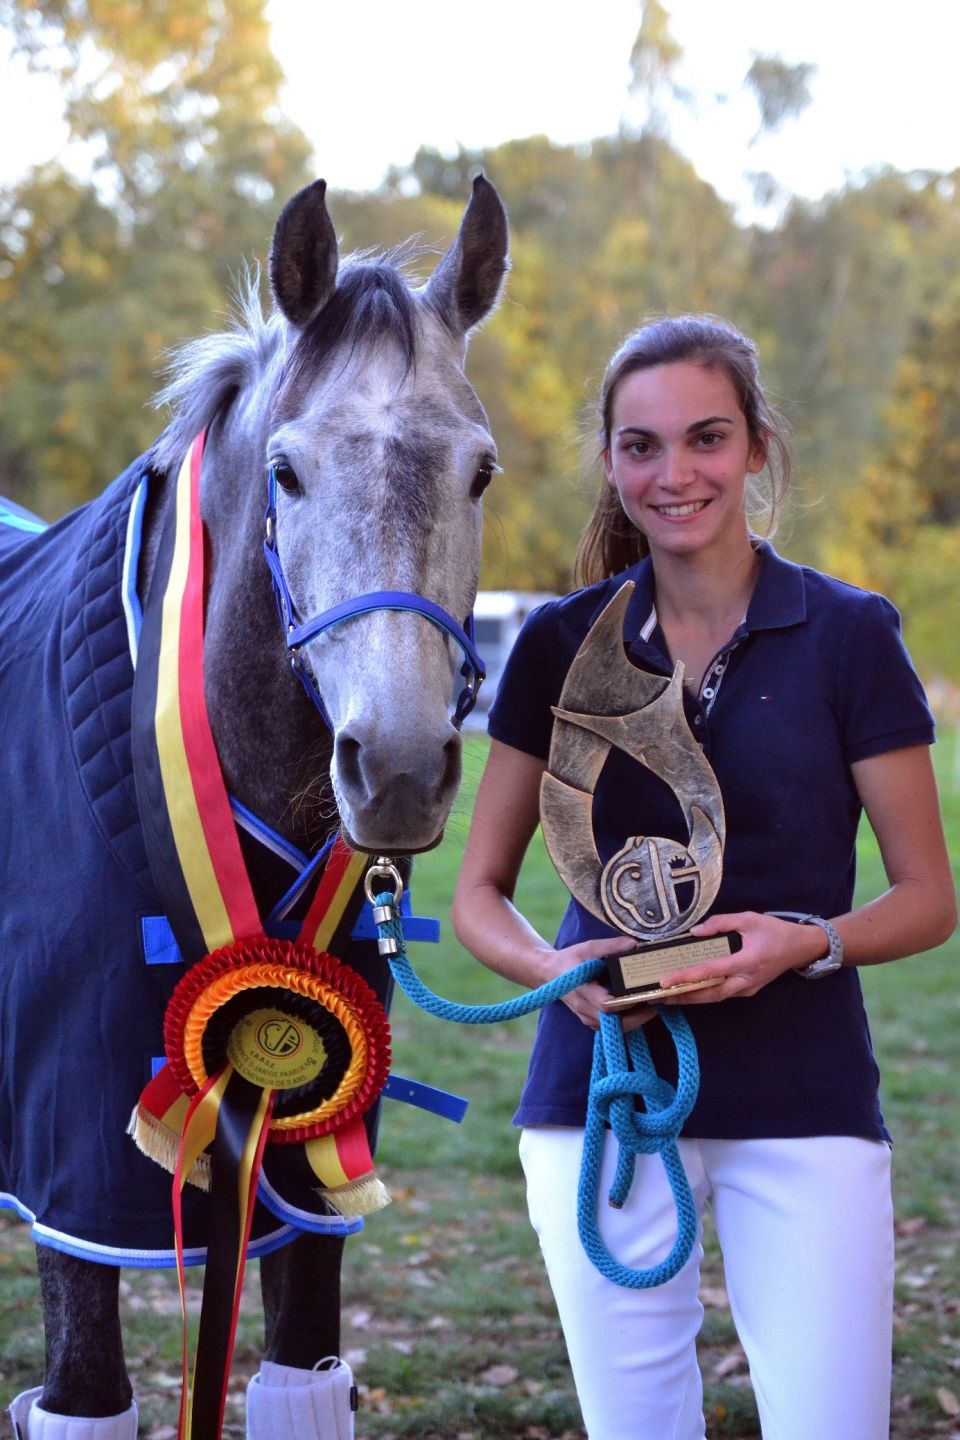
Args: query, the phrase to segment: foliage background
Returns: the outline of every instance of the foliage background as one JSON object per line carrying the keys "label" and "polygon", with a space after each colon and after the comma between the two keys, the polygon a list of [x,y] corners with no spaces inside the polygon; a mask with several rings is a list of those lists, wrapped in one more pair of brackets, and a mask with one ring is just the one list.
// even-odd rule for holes
{"label": "foliage background", "polygon": [[[905,612],[908,641],[928,682],[960,682],[960,636],[951,605],[960,544],[960,400],[954,380],[960,358],[960,173],[885,171],[857,179],[819,201],[793,199],[772,229],[743,223],[670,142],[666,115],[680,53],[660,0],[644,0],[630,61],[645,121],[592,144],[559,147],[541,135],[450,156],[425,148],[374,193],[333,193],[334,219],[347,248],[388,244],[418,232],[439,249],[453,236],[473,174],[481,166],[503,192],[513,225],[513,273],[501,311],[473,343],[470,371],[492,417],[506,473],[490,495],[484,586],[565,590],[575,542],[599,482],[592,403],[607,356],[646,313],[703,309],[729,316],[759,343],[767,380],[793,427],[798,481],[792,516],[778,539],[786,554],[891,593]],[[148,406],[164,354],[177,343],[224,323],[240,258],[264,261],[278,207],[312,175],[308,143],[280,111],[281,70],[271,51],[263,0],[158,0],[144,8],[123,0],[0,0],[0,18],[35,67],[57,75],[80,166],[53,159],[0,193],[0,490],[51,518],[95,493],[155,436],[161,422]],[[811,66],[757,55],[745,81],[755,93],[760,131],[784,126],[808,104]],[[776,190],[775,178],[761,174],[757,192]]]}

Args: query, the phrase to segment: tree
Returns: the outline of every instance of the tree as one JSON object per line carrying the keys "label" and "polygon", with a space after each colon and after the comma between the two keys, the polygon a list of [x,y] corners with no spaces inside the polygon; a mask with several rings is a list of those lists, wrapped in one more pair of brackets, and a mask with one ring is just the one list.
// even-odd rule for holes
{"label": "tree", "polygon": [[20,185],[0,194],[0,292],[5,322],[0,344],[0,471],[6,488],[50,517],[90,496],[151,441],[161,423],[145,409],[164,350],[208,327],[224,303],[240,256],[264,256],[279,204],[308,179],[306,140],[278,115],[280,70],[269,49],[264,0],[161,0],[145,9],[122,0],[0,0],[0,14],[35,67],[55,70],[61,83],[72,138],[93,166],[75,173],[56,162],[36,168]]}
{"label": "tree", "polygon": [[683,52],[671,33],[669,12],[658,0],[641,0],[642,19],[630,55],[631,93],[641,98],[646,108],[645,129],[653,134],[664,135],[667,127],[666,112],[671,100],[688,98],[674,77]]}
{"label": "tree", "polygon": [[756,54],[746,77],[746,82],[755,93],[760,113],[760,127],[757,133],[771,133],[777,129],[789,118],[796,118],[811,103],[810,81],[816,73],[818,66],[805,62],[791,65],[778,56],[765,56]]}

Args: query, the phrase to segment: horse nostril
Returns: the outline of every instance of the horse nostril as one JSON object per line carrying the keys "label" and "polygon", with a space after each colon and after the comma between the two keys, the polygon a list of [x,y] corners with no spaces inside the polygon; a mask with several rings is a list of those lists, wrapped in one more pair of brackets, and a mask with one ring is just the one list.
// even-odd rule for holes
{"label": "horse nostril", "polygon": [[443,748],[443,768],[436,792],[437,797],[440,801],[451,791],[455,791],[459,784],[461,776],[461,766],[462,744],[459,735],[455,735],[448,740]]}
{"label": "horse nostril", "polygon": [[361,743],[349,734],[341,733],[337,738],[335,744],[336,766],[341,784],[355,790],[362,788]]}

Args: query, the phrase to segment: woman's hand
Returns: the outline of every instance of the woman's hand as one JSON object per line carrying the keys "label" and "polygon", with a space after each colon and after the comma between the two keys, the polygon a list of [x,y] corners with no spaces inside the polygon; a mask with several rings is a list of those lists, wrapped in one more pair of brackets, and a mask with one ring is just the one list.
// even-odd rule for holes
{"label": "woman's hand", "polygon": [[672,997],[664,997],[657,1003],[684,1005],[717,1003],[727,999],[751,996],[785,972],[807,964],[827,953],[829,942],[819,926],[803,926],[756,912],[742,912],[733,914],[715,915],[690,929],[693,936],[704,939],[732,931],[740,932],[743,947],[731,956],[673,971],[663,977],[661,982],[664,987],[720,976],[724,977],[723,983]]}
{"label": "woman's hand", "polygon": [[[554,974],[559,976],[587,960],[627,953],[636,948],[636,942],[627,937],[610,937],[578,943],[555,952]],[[603,1003],[610,999],[610,992],[604,985],[592,980],[563,996],[563,1001],[584,1025],[593,1030],[598,1030]],[[618,1013],[625,1032],[638,1028],[654,1016],[655,1012],[650,1006],[639,1006]]]}

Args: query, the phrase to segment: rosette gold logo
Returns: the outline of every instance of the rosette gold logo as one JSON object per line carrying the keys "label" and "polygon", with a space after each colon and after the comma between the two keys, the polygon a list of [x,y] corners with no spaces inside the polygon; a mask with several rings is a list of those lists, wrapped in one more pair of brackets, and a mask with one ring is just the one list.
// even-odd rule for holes
{"label": "rosette gold logo", "polygon": [[295,1055],[303,1043],[303,1037],[299,1027],[289,1020],[270,1019],[263,1022],[256,1030],[256,1042],[265,1055],[272,1057],[287,1057]]}

